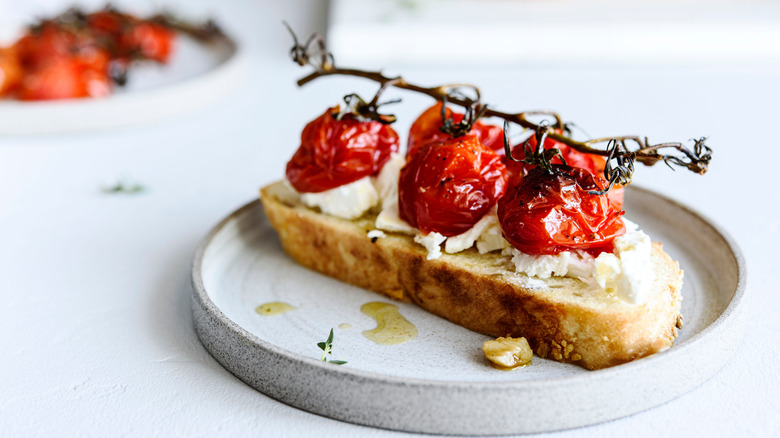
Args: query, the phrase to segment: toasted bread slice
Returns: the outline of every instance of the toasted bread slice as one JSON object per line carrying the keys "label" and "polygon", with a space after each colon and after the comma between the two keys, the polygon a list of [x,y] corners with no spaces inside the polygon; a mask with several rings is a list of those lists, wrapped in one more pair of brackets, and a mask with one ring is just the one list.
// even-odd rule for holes
{"label": "toasted bread slice", "polygon": [[397,300],[414,303],[434,314],[474,331],[496,337],[501,336],[526,337],[537,356],[562,362],[573,363],[593,370],[617,365],[664,350],[672,346],[681,322],[680,314],[682,274],[678,264],[663,251],[660,243],[653,243],[652,261],[655,277],[652,296],[643,304],[629,304],[604,291],[593,291],[585,282],[572,278],[554,277],[543,280],[516,273],[509,257],[496,253],[480,254],[472,248],[457,254],[444,254],[436,260],[426,260],[427,251],[406,235],[391,233],[379,239],[368,239],[367,232],[374,229],[375,215],[369,213],[356,220],[345,220],[323,214],[300,203],[296,194],[282,183],[278,182],[261,189],[261,199],[271,224],[278,232],[284,250],[302,265],[350,284],[365,288]]}

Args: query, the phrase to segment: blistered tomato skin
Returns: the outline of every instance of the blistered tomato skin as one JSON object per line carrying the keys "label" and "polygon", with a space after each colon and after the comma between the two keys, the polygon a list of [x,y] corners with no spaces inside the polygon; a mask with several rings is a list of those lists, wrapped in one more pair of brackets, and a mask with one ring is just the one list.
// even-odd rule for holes
{"label": "blistered tomato skin", "polygon": [[[544,142],[544,149],[557,148],[569,166],[583,168],[595,175],[599,176],[603,174],[605,163],[606,161],[604,157],[597,155],[581,153],[565,144],[547,137]],[[512,175],[527,173],[531,168],[526,164],[509,160],[506,156],[504,161]],[[523,143],[512,147],[512,157],[518,160],[524,159],[525,155],[523,148]],[[536,136],[531,136],[528,141],[528,144],[531,149],[535,149],[537,145]],[[561,158],[557,156],[550,161],[554,164],[562,164]]]}
{"label": "blistered tomato skin", "polygon": [[533,255],[552,255],[571,250],[584,250],[594,255],[604,252],[612,252],[612,239],[625,233],[625,226],[620,217],[624,212],[614,206],[608,197],[589,194],[588,190],[599,190],[606,184],[601,178],[595,177],[585,169],[556,166],[553,175],[540,168],[534,168],[523,179],[521,185],[514,185],[498,203],[497,214],[505,239],[522,252]]}
{"label": "blistered tomato skin", "polygon": [[[561,143],[550,138],[546,138],[544,142],[544,149],[557,148],[569,166],[585,169],[595,176],[600,177],[604,174],[606,160],[604,156],[583,153],[576,150],[563,143]],[[502,155],[502,157],[509,173],[509,179],[519,184],[525,174],[535,167],[521,162],[513,161]],[[623,204],[624,197],[623,188],[616,184],[607,194],[613,204],[617,209],[621,209]],[[512,147],[512,156],[518,160],[522,160],[525,156],[523,148],[523,143]],[[529,137],[529,147],[534,150],[537,144],[535,136]],[[554,164],[562,164],[561,158],[557,156],[550,161]]]}
{"label": "blistered tomato skin", "polygon": [[348,116],[336,121],[333,115],[338,113],[339,107],[329,109],[318,118],[306,125],[301,135],[301,145],[287,165],[286,176],[295,189],[301,192],[316,193],[335,188],[378,173],[390,157],[391,153],[399,151],[399,136],[390,126],[374,121],[360,121]]}
{"label": "blistered tomato skin", "polygon": [[[415,121],[410,129],[407,147],[407,157],[411,156],[421,147],[429,143],[439,143],[444,142],[450,139],[450,135],[441,131],[442,124],[441,109],[442,103],[439,102],[434,105],[422,113]],[[477,121],[469,133],[475,135],[480,142],[489,149],[496,151],[503,151],[503,131],[502,127],[493,125],[487,125]],[[446,117],[452,117],[454,122],[457,123],[463,119],[463,114],[457,113],[453,113],[452,109],[446,108]]]}
{"label": "blistered tomato skin", "polygon": [[425,233],[438,232],[445,236],[454,236],[467,231],[486,214],[506,191],[506,169],[497,154],[481,144],[475,135],[469,135],[439,143],[430,143],[422,147],[408,159],[407,163],[401,171],[399,182],[399,210],[401,218]]}

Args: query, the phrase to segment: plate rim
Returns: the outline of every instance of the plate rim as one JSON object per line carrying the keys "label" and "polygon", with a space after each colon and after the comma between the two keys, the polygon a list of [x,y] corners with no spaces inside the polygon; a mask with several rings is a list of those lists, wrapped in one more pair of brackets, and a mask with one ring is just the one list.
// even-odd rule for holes
{"label": "plate rim", "polygon": [[591,371],[587,373],[541,379],[513,381],[487,382],[481,381],[457,381],[437,380],[387,375],[375,372],[344,367],[334,367],[315,358],[296,353],[262,339],[242,327],[227,317],[210,298],[202,277],[202,263],[205,252],[215,237],[225,226],[236,218],[255,208],[262,208],[261,201],[256,199],[245,204],[232,212],[213,227],[195,251],[191,267],[191,277],[193,289],[193,297],[224,324],[237,334],[272,353],[284,355],[289,359],[318,369],[322,372],[333,372],[359,379],[378,380],[384,383],[410,385],[438,388],[451,388],[488,390],[498,388],[505,390],[513,387],[517,389],[561,384],[570,381],[578,381],[585,377],[590,380],[607,379],[619,374],[630,373],[639,368],[651,367],[661,361],[668,361],[670,357],[675,357],[685,354],[689,346],[697,343],[711,332],[716,331],[743,308],[746,294],[747,272],[746,263],[741,250],[732,236],[704,214],[667,196],[643,187],[632,185],[629,190],[642,192],[659,198],[701,219],[721,237],[729,248],[737,266],[737,283],[735,292],[729,303],[716,319],[692,337],[660,354],[656,354],[613,367]]}

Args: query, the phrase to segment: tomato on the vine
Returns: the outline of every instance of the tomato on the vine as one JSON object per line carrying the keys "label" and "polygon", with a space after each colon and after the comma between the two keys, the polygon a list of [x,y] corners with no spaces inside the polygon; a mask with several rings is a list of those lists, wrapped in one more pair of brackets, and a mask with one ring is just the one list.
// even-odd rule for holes
{"label": "tomato on the vine", "polygon": [[445,236],[454,236],[467,231],[487,213],[506,190],[506,168],[501,162],[500,156],[482,144],[475,135],[468,135],[454,139],[450,139],[442,143],[428,143],[419,147],[401,171],[399,182],[399,207],[400,217],[408,223],[424,232],[437,232]]}
{"label": "tomato on the vine", "polygon": [[[442,106],[442,102],[438,102],[426,110],[415,120],[410,129],[407,147],[407,157],[411,157],[419,148],[429,143],[439,143],[447,141],[450,137],[450,135],[440,130],[443,125],[441,112]],[[503,149],[503,131],[502,127],[493,125],[486,125],[477,120],[469,133],[475,136],[483,145],[492,150],[499,151]],[[464,115],[459,113],[454,113],[450,108],[446,108],[445,118],[452,117],[454,123],[458,123],[463,119]]]}
{"label": "tomato on the vine", "polygon": [[[606,158],[599,155],[583,153],[565,144],[547,137],[544,142],[544,149],[557,148],[568,166],[584,169],[596,176],[600,177],[604,174],[604,170],[606,163]],[[507,157],[503,156],[504,163],[507,167],[510,179],[519,181],[526,174],[535,166],[516,161],[511,160]],[[616,185],[608,192],[608,196],[615,207],[619,209],[623,207],[624,193],[623,189],[620,185]],[[524,143],[520,143],[512,148],[512,157],[518,160],[525,158]],[[537,141],[536,136],[532,135],[528,140],[528,145],[533,151],[537,146]],[[559,156],[555,156],[551,161],[552,164],[562,164],[562,160]]]}
{"label": "tomato on the vine", "polygon": [[[582,153],[563,143],[557,141],[551,138],[547,137],[544,142],[544,149],[549,149],[556,148],[561,152],[561,156],[565,159],[567,165],[585,169],[595,175],[603,175],[606,159],[600,155]],[[504,157],[504,161],[512,175],[522,175],[527,173],[533,167],[520,162],[516,162]],[[512,147],[512,156],[518,160],[522,160],[525,156],[524,146],[525,142]],[[537,146],[537,140],[534,134],[528,140],[528,145],[533,151]],[[551,160],[551,164],[562,164],[561,158],[558,155]]]}
{"label": "tomato on the vine", "polygon": [[582,168],[569,168],[554,164],[552,174],[538,167],[531,170],[523,179],[521,184],[513,186],[504,197],[498,201],[498,218],[505,238],[518,250],[531,255],[557,254],[562,251],[584,250],[594,255],[604,251],[611,252],[613,239],[625,233],[625,226],[620,217],[623,212],[613,204],[606,195],[595,195],[587,192],[602,190],[606,185],[605,181]]}
{"label": "tomato on the vine", "polygon": [[286,169],[287,178],[295,189],[301,192],[320,192],[356,181],[364,177],[377,174],[388,160],[391,154],[399,150],[399,136],[389,125],[371,120],[365,121],[359,120],[349,113],[338,119],[334,116],[339,114],[339,106],[329,109],[316,119],[306,125],[301,135],[301,145],[288,163]]}

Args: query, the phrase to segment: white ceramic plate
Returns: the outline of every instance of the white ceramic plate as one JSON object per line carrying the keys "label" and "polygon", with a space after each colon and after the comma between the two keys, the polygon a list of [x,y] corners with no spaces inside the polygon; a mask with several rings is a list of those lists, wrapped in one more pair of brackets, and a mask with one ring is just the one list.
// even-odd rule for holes
{"label": "white ceramic plate", "polygon": [[181,33],[175,41],[175,49],[168,65],[143,64],[131,69],[127,86],[117,87],[115,93],[105,98],[31,102],[0,99],[0,135],[21,134],[48,134],[68,132],[77,132],[128,126],[157,120],[201,107],[221,97],[236,88],[245,79],[246,61],[237,44],[229,38],[209,44],[202,44]]}
{"label": "white ceramic plate", "polygon": [[[511,372],[501,372],[485,364],[480,345],[488,338],[438,318],[410,304],[397,303],[401,313],[418,328],[419,336],[413,341],[393,346],[377,345],[360,334],[375,327],[375,322],[359,311],[365,302],[390,300],[303,268],[286,256],[258,201],[248,204],[221,222],[196,253],[193,268],[193,308],[196,330],[204,346],[227,369],[253,387],[281,401],[318,414],[355,423],[400,430],[430,433],[487,435],[560,430],[615,419],[662,404],[698,386],[723,366],[743,335],[745,270],[743,259],[732,240],[695,212],[649,191],[632,187],[627,194],[626,211],[656,240],[663,241],[666,251],[679,262],[685,273],[682,311],[686,323],[673,349],[631,363],[595,372],[535,357],[531,366]],[[317,342],[324,341],[330,329],[335,327],[334,358],[349,362],[341,366],[321,362]],[[298,309],[276,316],[261,316],[254,311],[258,305],[279,301],[289,303]],[[353,326],[349,330],[338,329],[343,322]]]}

